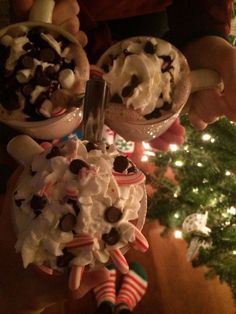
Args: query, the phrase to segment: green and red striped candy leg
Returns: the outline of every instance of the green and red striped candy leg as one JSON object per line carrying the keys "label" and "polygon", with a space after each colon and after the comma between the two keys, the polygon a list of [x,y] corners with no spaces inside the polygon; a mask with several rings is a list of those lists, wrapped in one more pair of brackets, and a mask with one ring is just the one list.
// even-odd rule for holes
{"label": "green and red striped candy leg", "polygon": [[99,308],[100,307],[101,308],[105,306],[110,307],[108,306],[112,307],[115,305],[116,299],[116,269],[115,269],[113,264],[107,266],[108,270],[109,270],[110,276],[108,280],[100,284],[93,289],[98,307]]}
{"label": "green and red striped candy leg", "polygon": [[141,300],[145,293],[148,285],[146,272],[142,266],[138,262],[134,262],[129,264],[129,272],[125,275],[124,275],[121,287],[117,296],[116,303],[116,308],[115,313],[128,313],[132,311],[140,300]]}

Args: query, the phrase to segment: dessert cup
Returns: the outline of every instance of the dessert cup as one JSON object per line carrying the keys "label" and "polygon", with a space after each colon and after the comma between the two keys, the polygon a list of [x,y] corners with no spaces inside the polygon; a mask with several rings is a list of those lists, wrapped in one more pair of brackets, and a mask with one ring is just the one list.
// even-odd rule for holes
{"label": "dessert cup", "polygon": [[7,149],[10,155],[23,165],[24,169],[17,183],[12,199],[12,218],[17,238],[16,250],[21,253],[24,267],[33,264],[49,274],[56,274],[70,271],[69,286],[72,291],[78,288],[83,270],[94,270],[112,261],[122,273],[126,273],[129,268],[124,255],[130,247],[145,252],[148,248],[148,244],[141,232],[146,217],[147,205],[145,186],[145,176],[129,159],[119,153],[114,146],[96,145],[87,141],[80,141],[76,137],[45,150],[27,135],[20,135],[9,141]]}
{"label": "dessert cup", "polygon": [[207,69],[201,69],[190,71],[186,58],[179,50],[169,43],[158,38],[143,36],[139,37],[134,37],[118,42],[109,48],[99,59],[97,65],[101,69],[100,75],[107,83],[110,89],[110,101],[106,108],[105,121],[108,126],[127,140],[138,141],[148,141],[160,135],[166,131],[181,113],[187,111],[187,102],[190,94],[200,90],[214,88],[223,91],[223,83],[219,76],[215,71]]}
{"label": "dessert cup", "polygon": [[78,42],[76,38],[62,28],[51,23],[54,4],[54,0],[36,0],[30,13],[30,17],[28,21],[7,26],[0,30],[1,54],[1,64],[2,78],[0,84],[0,121],[21,132],[29,135],[35,138],[49,140],[62,137],[71,133],[82,122],[82,106],[86,82],[89,77],[89,63],[85,52]]}

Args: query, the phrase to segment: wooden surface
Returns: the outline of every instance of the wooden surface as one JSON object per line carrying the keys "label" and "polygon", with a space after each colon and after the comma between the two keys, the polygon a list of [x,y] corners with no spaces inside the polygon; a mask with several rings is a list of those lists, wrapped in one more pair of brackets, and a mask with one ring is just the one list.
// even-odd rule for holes
{"label": "wooden surface", "polygon": [[[149,284],[147,292],[142,301],[138,304],[133,313],[136,314],[235,314],[236,312],[230,290],[226,285],[220,283],[217,279],[211,280],[205,280],[204,275],[206,268],[194,268],[187,262],[185,257],[186,251],[186,245],[184,241],[179,239],[175,239],[173,235],[167,238],[163,238],[159,235],[162,229],[156,221],[146,223],[144,232],[148,239],[150,244],[150,248],[148,252],[144,254],[132,250],[126,256],[129,261],[137,261],[141,263],[147,271],[149,279]],[[82,299],[69,304],[58,304],[44,312],[44,314],[96,314],[96,306],[93,294],[90,293]]]}

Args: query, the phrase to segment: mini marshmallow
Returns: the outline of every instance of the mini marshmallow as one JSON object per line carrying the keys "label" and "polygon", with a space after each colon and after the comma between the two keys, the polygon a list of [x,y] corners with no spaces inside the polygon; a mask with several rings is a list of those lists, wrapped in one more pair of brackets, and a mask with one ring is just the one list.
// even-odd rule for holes
{"label": "mini marshmallow", "polygon": [[10,35],[6,35],[2,37],[1,40],[1,44],[3,44],[5,46],[11,46],[13,39]]}
{"label": "mini marshmallow", "polygon": [[62,70],[59,74],[59,81],[62,87],[63,88],[70,89],[73,85],[75,82],[75,76],[74,72],[70,69],[66,69]]}
{"label": "mini marshmallow", "polygon": [[52,117],[51,116],[51,114],[53,106],[52,102],[50,100],[46,99],[42,104],[39,110],[40,113],[44,116],[48,118]]}
{"label": "mini marshmallow", "polygon": [[23,70],[19,70],[16,75],[16,78],[19,83],[26,83],[30,80],[31,76],[31,71],[32,73],[31,69],[21,69]]}

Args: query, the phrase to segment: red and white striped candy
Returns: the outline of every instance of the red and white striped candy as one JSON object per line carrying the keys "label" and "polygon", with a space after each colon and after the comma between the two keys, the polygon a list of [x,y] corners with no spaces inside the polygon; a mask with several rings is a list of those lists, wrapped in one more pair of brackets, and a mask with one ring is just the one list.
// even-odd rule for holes
{"label": "red and white striped candy", "polygon": [[62,107],[57,107],[52,111],[51,116],[54,117],[59,116],[65,113],[66,109]]}
{"label": "red and white striped candy", "polygon": [[113,262],[117,268],[122,274],[126,274],[129,270],[129,266],[125,258],[122,253],[119,249],[114,249],[109,251],[111,258]]}
{"label": "red and white striped candy", "polygon": [[133,247],[133,248],[137,250],[142,252],[146,252],[148,250],[149,246],[149,244],[146,238],[145,237],[138,228],[135,227],[135,240],[129,244]]}
{"label": "red and white striped candy", "polygon": [[83,249],[87,248],[91,248],[92,245],[93,247],[94,242],[94,238],[88,235],[79,235],[81,236],[76,236],[72,241],[66,244],[66,247],[69,248],[83,248]]}
{"label": "red and white striped candy", "polygon": [[44,265],[39,265],[41,266],[37,266],[41,271],[49,275],[53,275],[54,274],[54,270],[53,269],[49,267]]}
{"label": "red and white striped candy", "polygon": [[80,266],[74,265],[72,265],[69,277],[69,289],[72,291],[77,290],[80,286],[80,284],[84,269],[85,268]]}
{"label": "red and white striped candy", "polygon": [[123,173],[113,172],[113,176],[115,177],[116,181],[119,185],[128,184],[136,184],[143,183],[145,180],[145,175],[140,171],[136,172],[138,173]]}

